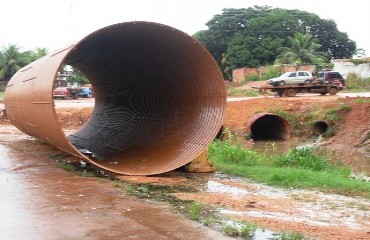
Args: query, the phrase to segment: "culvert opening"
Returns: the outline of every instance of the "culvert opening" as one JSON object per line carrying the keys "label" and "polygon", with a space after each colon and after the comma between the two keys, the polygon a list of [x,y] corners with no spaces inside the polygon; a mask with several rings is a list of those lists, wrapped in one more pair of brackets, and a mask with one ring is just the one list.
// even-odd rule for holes
{"label": "culvert opening", "polygon": [[[201,153],[215,137],[222,123],[226,99],[222,75],[214,59],[200,44],[184,33],[173,28],[156,23],[142,22],[129,22],[110,26],[99,30],[86,37],[73,46],[49,55],[45,59],[36,63],[39,75],[50,76],[63,64],[70,65],[81,71],[89,80],[94,90],[95,105],[90,118],[79,130],[72,134],[65,140],[55,130],[61,126],[49,119],[49,126],[37,117],[31,121],[39,124],[38,129],[22,128],[26,124],[22,121],[16,124],[27,133],[75,155],[81,156],[97,166],[114,172],[135,175],[146,175],[162,173],[178,168],[191,161]],[[59,59],[53,57],[59,54],[65,54]],[[30,108],[38,106],[26,105]],[[34,86],[35,91],[40,90]],[[17,93],[11,91],[10,95]],[[40,95],[40,99],[45,97]]]}
{"label": "culvert opening", "polygon": [[290,136],[290,128],[288,122],[283,118],[277,115],[269,113],[261,113],[263,114],[258,114],[252,117],[247,124],[247,128],[249,132],[250,137],[254,140],[289,140]]}
{"label": "culvert opening", "polygon": [[325,134],[329,129],[329,124],[324,121],[317,121],[313,123],[312,128],[313,134],[318,135]]}

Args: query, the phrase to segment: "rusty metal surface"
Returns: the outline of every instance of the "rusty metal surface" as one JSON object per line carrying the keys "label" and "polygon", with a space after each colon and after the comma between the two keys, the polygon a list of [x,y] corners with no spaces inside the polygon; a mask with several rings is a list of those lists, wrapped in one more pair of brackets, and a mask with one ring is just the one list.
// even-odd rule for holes
{"label": "rusty metal surface", "polygon": [[247,134],[250,134],[252,138],[257,140],[260,139],[277,139],[290,140],[290,128],[289,124],[287,120],[275,114],[271,113],[264,112],[257,114],[253,115],[248,121],[246,125],[246,130]]}
{"label": "rusty metal surface", "polygon": [[[105,27],[89,35],[80,41],[68,47],[50,54],[18,71],[8,84],[5,96],[5,108],[13,124],[22,131],[69,153],[84,159],[104,169],[118,173],[136,175],[151,175],[169,171],[185,165],[201,154],[216,135],[222,123],[226,101],[226,95],[222,75],[213,57],[197,42],[189,36],[178,30],[161,24],[146,22],[128,22]],[[75,133],[67,137],[63,133],[55,113],[52,95],[52,86],[60,64],[72,65],[84,73],[89,79],[95,90],[95,106],[88,122]]]}

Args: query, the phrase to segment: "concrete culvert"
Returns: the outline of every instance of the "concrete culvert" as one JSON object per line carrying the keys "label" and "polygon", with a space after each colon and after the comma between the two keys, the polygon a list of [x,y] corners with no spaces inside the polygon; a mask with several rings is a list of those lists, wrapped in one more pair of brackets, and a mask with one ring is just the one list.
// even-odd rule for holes
{"label": "concrete culvert", "polygon": [[313,134],[319,135],[324,134],[328,131],[329,127],[328,123],[324,121],[315,121],[312,125],[312,130]]}
{"label": "concrete culvert", "polygon": [[[162,173],[181,167],[202,153],[218,132],[222,123],[226,100],[223,78],[216,62],[206,49],[189,36],[176,29],[156,23],[144,22],[130,22],[108,26],[93,33],[78,42],[58,51],[53,52],[23,68],[15,74],[8,84],[5,96],[5,106],[10,119],[16,127],[26,133],[104,169],[118,173],[134,175],[146,175]],[[53,83],[59,67],[63,64],[70,65],[82,71],[94,88],[95,98],[95,106],[88,122],[79,130],[67,138],[61,129],[55,113],[52,95]]]}
{"label": "concrete culvert", "polygon": [[248,133],[252,139],[257,140],[289,140],[290,136],[290,128],[288,122],[283,118],[277,115],[270,113],[261,113],[253,116],[248,122],[246,126]]}

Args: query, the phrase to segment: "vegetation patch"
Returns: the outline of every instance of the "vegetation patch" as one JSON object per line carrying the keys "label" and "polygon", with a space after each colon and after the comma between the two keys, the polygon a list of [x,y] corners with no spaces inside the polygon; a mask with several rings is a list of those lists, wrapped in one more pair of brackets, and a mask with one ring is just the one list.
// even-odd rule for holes
{"label": "vegetation patch", "polygon": [[277,67],[275,67],[271,65],[269,66],[267,66],[265,71],[261,76],[261,80],[267,80],[278,77],[281,75],[280,69]]}
{"label": "vegetation patch", "polygon": [[233,87],[229,87],[227,90],[227,96],[243,96],[252,97],[259,96],[261,95],[257,92],[252,90],[244,89],[240,89]]}
{"label": "vegetation patch", "polygon": [[352,108],[349,104],[339,101],[335,107],[329,108],[321,108],[317,106],[313,105],[306,109],[301,112],[295,111],[286,110],[280,107],[271,108],[267,111],[277,115],[285,119],[288,123],[291,129],[291,133],[296,136],[298,136],[309,131],[303,126],[311,127],[317,120],[324,121],[328,124],[328,129],[323,136],[327,136],[326,137],[335,135],[335,129],[338,124],[343,120],[344,116],[350,112]]}
{"label": "vegetation patch", "polygon": [[358,195],[370,198],[370,184],[362,181],[350,178],[350,170],[342,165],[338,165],[331,157],[329,154],[319,154],[317,150],[305,148],[300,149],[295,148],[288,152],[274,157],[263,153],[259,153],[252,150],[248,150],[229,141],[223,141],[216,140],[209,146],[209,154],[217,169],[230,174],[244,177],[274,186],[313,189],[320,190],[326,192],[333,192],[345,195]]}
{"label": "vegetation patch", "polygon": [[280,240],[312,240],[312,238],[305,237],[305,236],[298,232],[293,232],[289,233],[283,233],[277,238],[275,239]]}
{"label": "vegetation patch", "polygon": [[254,223],[241,221],[226,221],[222,226],[222,230],[225,234],[230,236],[237,237],[239,236],[245,239],[249,239],[254,236],[253,235],[257,227]]}
{"label": "vegetation patch", "polygon": [[348,91],[355,92],[369,91],[370,89],[370,78],[362,78],[353,73],[349,73],[346,80],[346,88]]}
{"label": "vegetation patch", "polygon": [[253,74],[246,75],[244,78],[244,81],[242,82],[253,81],[259,81],[260,79],[258,74],[257,73],[253,73]]}

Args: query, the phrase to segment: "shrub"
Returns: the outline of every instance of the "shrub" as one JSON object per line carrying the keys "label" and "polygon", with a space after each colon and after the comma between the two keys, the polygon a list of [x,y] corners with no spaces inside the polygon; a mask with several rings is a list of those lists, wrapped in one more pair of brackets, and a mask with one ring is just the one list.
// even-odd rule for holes
{"label": "shrub", "polygon": [[278,67],[271,66],[267,66],[267,67],[264,73],[262,74],[261,79],[263,80],[267,80],[273,78],[278,77],[282,74],[281,73]]}
{"label": "shrub", "polygon": [[325,169],[329,168],[329,164],[327,162],[325,158],[317,154],[310,148],[294,148],[287,153],[283,155],[281,155],[275,158],[274,163],[276,166],[281,167],[297,167],[305,169],[310,169],[316,171],[321,171]]}
{"label": "shrub", "polygon": [[258,74],[256,73],[248,75],[247,74],[244,78],[244,82],[249,81],[259,81],[260,79]]}
{"label": "shrub", "polygon": [[370,78],[362,78],[358,77],[355,73],[349,73],[346,80],[346,87],[349,89],[360,89],[370,87]]}

